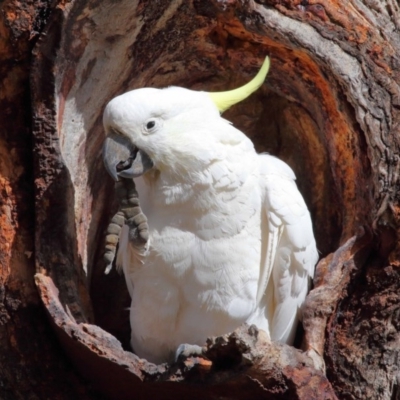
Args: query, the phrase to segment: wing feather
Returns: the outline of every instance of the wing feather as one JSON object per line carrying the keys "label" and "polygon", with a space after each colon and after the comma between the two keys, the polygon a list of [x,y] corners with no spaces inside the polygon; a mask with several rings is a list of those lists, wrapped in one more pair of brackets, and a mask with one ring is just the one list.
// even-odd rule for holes
{"label": "wing feather", "polygon": [[[259,292],[260,308],[267,308],[266,301],[271,298],[271,294],[262,296],[266,288],[273,291],[273,310],[269,323],[271,339],[288,343],[293,342],[301,307],[308,292],[310,280],[314,273],[314,267],[318,258],[310,215],[306,205],[294,181],[295,177],[290,168],[283,162],[271,156],[261,155],[262,162],[261,173],[265,190],[264,204],[267,221],[263,228],[269,231],[263,236],[267,238],[265,262],[262,266],[260,283],[261,295]],[[267,280],[272,280],[272,284],[268,284]]]}
{"label": "wing feather", "polygon": [[265,252],[265,257],[263,263],[263,267],[261,270],[258,288],[257,297],[256,303],[258,304],[261,300],[265,293],[272,270],[278,246],[282,232],[282,224],[273,224],[275,218],[271,217],[268,222],[268,238],[266,247]]}

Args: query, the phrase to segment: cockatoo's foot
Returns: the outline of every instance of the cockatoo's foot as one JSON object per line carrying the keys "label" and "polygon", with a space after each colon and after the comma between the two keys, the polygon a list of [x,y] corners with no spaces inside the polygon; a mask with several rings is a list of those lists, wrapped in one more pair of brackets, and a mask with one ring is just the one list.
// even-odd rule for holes
{"label": "cockatoo's foot", "polygon": [[115,187],[116,195],[119,203],[119,207],[117,213],[113,217],[107,228],[106,243],[106,249],[104,257],[106,265],[105,274],[109,273],[113,265],[113,261],[115,257],[116,250],[119,240],[121,230],[124,224],[128,226],[129,230],[128,234],[129,242],[143,255],[147,254],[149,247],[149,236],[147,218],[142,211],[140,207],[138,195],[133,179],[120,178],[116,183]]}
{"label": "cockatoo's foot", "polygon": [[203,353],[203,349],[201,346],[188,344],[182,344],[180,345],[179,345],[175,353],[175,361],[179,361],[177,360],[182,357],[199,356],[205,354]]}

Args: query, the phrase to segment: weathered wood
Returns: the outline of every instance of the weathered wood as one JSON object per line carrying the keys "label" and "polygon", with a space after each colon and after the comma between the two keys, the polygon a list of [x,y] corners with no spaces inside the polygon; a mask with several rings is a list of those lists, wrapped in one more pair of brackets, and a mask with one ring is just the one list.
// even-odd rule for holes
{"label": "weathered wood", "polygon": [[31,113],[31,104],[29,82],[31,51],[40,33],[46,24],[51,8],[50,1],[21,2],[12,0],[4,0],[0,6],[0,156],[0,365],[0,399],[5,400],[40,399],[66,399],[79,398],[85,400],[97,398],[91,394],[90,386],[75,372],[56,339],[46,316],[34,283],[35,264],[34,221],[36,209],[34,197]]}
{"label": "weathered wood", "polygon": [[[340,399],[399,399],[398,383],[400,278],[399,159],[400,129],[400,8],[397,0],[188,0],[169,0],[158,2],[147,0],[83,0],[25,3],[8,0],[1,5],[0,48],[5,55],[0,63],[1,83],[0,202],[0,283],[1,357],[26,361],[29,368],[13,376],[10,369],[0,373],[5,398],[23,398],[31,389],[40,399],[58,392],[58,398],[91,397],[86,385],[75,377],[71,386],[65,389],[63,374],[75,376],[59,351],[39,305],[33,281],[35,259],[39,291],[54,330],[73,361],[104,393],[113,394],[105,382],[105,371],[130,380],[124,390],[133,390],[145,397],[163,394],[175,399],[182,395],[243,397],[251,392],[257,398],[334,398],[332,387]],[[139,360],[129,352],[128,296],[123,279],[113,271],[106,278],[103,273],[104,233],[113,208],[113,184],[104,170],[100,155],[104,135],[100,119],[107,100],[127,90],[145,86],[163,87],[173,84],[199,90],[224,90],[240,85],[253,76],[266,53],[273,61],[267,81],[258,92],[223,115],[251,137],[259,151],[267,151],[285,160],[295,170],[300,188],[311,211],[322,260],[317,268],[315,286],[305,306],[303,353],[292,348],[258,342],[246,327],[210,346],[208,353],[213,366],[201,359],[187,359],[184,365],[155,366]],[[35,366],[43,356],[38,349],[43,349],[51,377],[34,392]],[[35,345],[27,352],[19,338],[26,329]],[[32,95],[33,123],[31,128],[29,89]],[[53,369],[56,357],[63,360],[60,369]],[[38,318],[34,329],[28,310]],[[328,381],[315,368],[326,369]],[[231,366],[218,372],[215,366],[227,364]],[[37,374],[44,378],[46,369],[40,366]],[[242,364],[249,354],[253,364]],[[33,63],[29,55],[35,43]],[[30,173],[33,154],[34,176]],[[27,76],[31,68],[30,90]]]}
{"label": "weathered wood", "polygon": [[315,370],[312,360],[293,347],[271,343],[263,331],[258,331],[256,327],[243,326],[233,333],[221,337],[209,339],[205,350],[206,359],[191,357],[170,366],[163,364],[156,366],[122,349],[120,342],[107,332],[93,325],[77,322],[66,313],[58,297],[58,291],[51,278],[39,273],[36,276],[36,283],[60,341],[70,356],[78,370],[91,381],[96,389],[106,394],[109,398],[118,400],[131,399],[133,393],[140,398],[175,399],[185,398],[218,400],[223,396],[230,399],[285,399],[289,398],[308,399],[337,399],[328,381],[322,372]]}

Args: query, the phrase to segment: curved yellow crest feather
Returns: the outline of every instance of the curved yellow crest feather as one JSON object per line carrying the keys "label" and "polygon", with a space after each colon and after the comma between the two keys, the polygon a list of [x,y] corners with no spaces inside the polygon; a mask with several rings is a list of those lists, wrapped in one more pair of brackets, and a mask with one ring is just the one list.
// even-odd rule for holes
{"label": "curved yellow crest feather", "polygon": [[233,105],[243,100],[259,88],[263,83],[268,72],[270,65],[270,60],[268,56],[267,56],[264,61],[263,65],[255,77],[249,82],[243,86],[239,88],[228,91],[220,92],[210,92],[208,93],[211,98],[221,113],[225,111]]}

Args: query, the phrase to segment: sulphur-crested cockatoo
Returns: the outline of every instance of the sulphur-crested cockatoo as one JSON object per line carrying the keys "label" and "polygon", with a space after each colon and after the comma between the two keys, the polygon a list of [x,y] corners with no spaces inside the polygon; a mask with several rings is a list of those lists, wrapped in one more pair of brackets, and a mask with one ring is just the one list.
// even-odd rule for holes
{"label": "sulphur-crested cockatoo", "polygon": [[135,180],[142,210],[148,219],[148,241],[144,251],[130,242],[128,228],[124,227],[121,231],[117,261],[122,267],[132,301],[130,310],[131,344],[137,355],[155,363],[172,360],[180,344],[203,345],[207,337],[230,333],[243,323],[254,324],[268,333],[272,340],[289,343],[293,341],[301,307],[306,296],[318,256],[308,209],[296,186],[294,173],[288,165],[271,155],[257,154],[251,141],[241,132],[220,116],[221,112],[248,96],[263,83],[269,67],[268,57],[257,76],[242,88],[226,92],[210,93],[173,87],[163,89],[145,88],[130,91],[111,100],[106,107],[103,118],[106,135],[103,153],[106,168],[115,180],[121,177]]}

